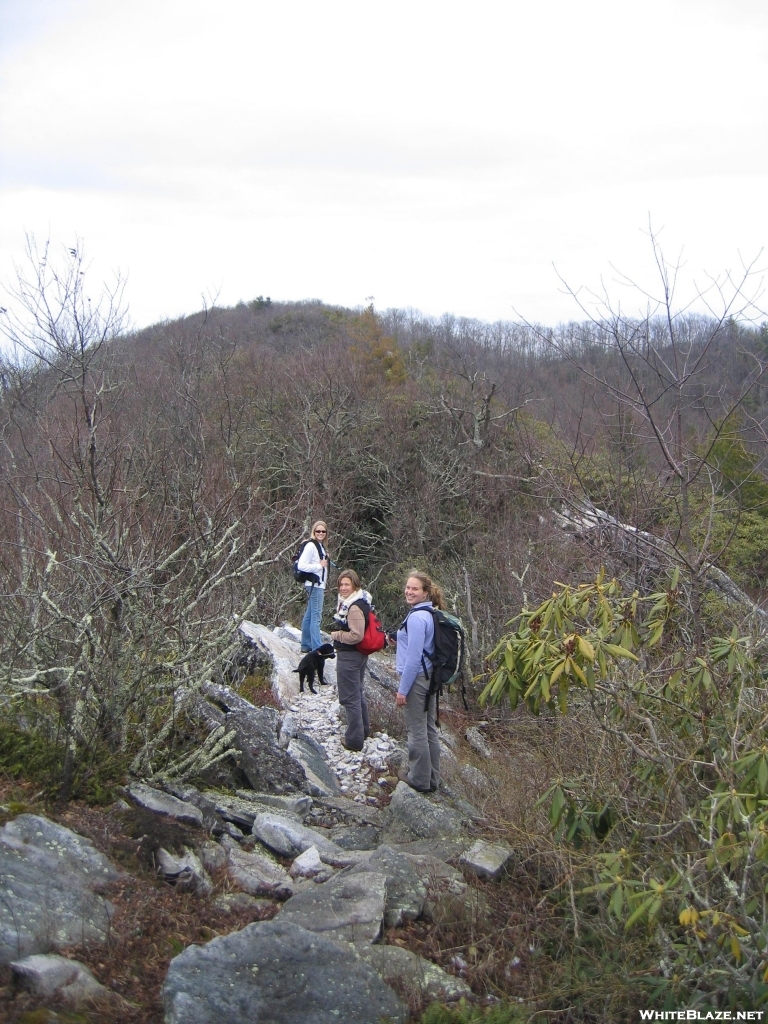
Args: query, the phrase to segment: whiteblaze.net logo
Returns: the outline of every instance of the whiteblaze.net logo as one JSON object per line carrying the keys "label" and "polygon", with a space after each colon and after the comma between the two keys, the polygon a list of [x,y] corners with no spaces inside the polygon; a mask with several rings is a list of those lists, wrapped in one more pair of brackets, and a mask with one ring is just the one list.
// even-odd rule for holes
{"label": "whiteblaze.net logo", "polygon": [[763,1021],[765,1010],[746,1010],[700,1011],[691,1009],[691,1010],[658,1011],[650,1010],[640,1010],[640,1020],[645,1021],[751,1021]]}

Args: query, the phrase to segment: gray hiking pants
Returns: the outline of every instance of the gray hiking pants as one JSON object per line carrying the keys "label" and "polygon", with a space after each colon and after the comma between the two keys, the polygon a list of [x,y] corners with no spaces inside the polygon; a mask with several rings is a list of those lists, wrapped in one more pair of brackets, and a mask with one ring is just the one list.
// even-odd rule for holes
{"label": "gray hiking pants", "polygon": [[406,698],[407,702],[404,709],[408,738],[408,753],[409,757],[408,778],[415,789],[423,790],[436,789],[440,781],[440,754],[439,735],[436,726],[436,698],[433,694],[425,711],[425,703],[429,688],[429,679],[421,672],[416,678]]}
{"label": "gray hiking pants", "polygon": [[365,739],[370,733],[370,728],[367,704],[364,692],[363,682],[368,656],[356,650],[337,650],[336,673],[339,703],[346,709],[347,725],[344,741],[349,748],[356,750],[362,749]]}

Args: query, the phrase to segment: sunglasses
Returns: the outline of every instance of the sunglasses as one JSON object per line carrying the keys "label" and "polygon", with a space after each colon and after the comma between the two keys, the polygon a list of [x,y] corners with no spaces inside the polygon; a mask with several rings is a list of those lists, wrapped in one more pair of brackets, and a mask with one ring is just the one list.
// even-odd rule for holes
{"label": "sunglasses", "polygon": [[321,534],[319,533],[326,534],[327,534],[327,530],[319,529],[314,531],[316,532],[314,533]]}

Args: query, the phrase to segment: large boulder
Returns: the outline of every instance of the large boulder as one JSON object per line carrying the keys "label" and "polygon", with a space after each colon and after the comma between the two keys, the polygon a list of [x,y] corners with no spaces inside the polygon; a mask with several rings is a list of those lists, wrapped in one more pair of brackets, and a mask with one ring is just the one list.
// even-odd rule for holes
{"label": "large boulder", "polygon": [[278,737],[281,720],[277,710],[267,707],[256,707],[226,685],[207,682],[201,688],[202,696],[220,712],[224,713],[224,727],[235,732],[233,745],[239,752],[236,757],[237,765],[253,789],[272,793],[305,792],[308,786],[303,767],[279,747]]}
{"label": "large boulder", "polygon": [[405,1021],[406,1009],[374,969],[331,940],[283,919],[282,915],[274,921],[253,923],[240,931],[217,938],[203,946],[190,946],[171,962],[163,990],[167,1024],[219,1024],[223,1021],[271,1024],[323,1024],[337,1020],[341,1024],[379,1024]]}
{"label": "large boulder", "polygon": [[0,903],[0,963],[8,963],[36,953],[43,953],[86,942],[103,942],[107,938],[114,909],[111,903],[95,891],[101,884],[121,878],[121,873],[94,846],[92,842],[43,817],[25,813],[6,824],[0,831],[0,873],[4,895]]}

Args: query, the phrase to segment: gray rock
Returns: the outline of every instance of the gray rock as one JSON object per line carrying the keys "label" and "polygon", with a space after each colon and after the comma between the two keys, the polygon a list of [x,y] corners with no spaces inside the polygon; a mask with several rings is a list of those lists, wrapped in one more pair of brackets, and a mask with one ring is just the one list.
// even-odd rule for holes
{"label": "gray rock", "polygon": [[122,877],[120,872],[86,839],[42,817],[25,813],[5,825],[0,831],[0,873],[4,895],[0,902],[0,963],[8,963],[34,953],[43,953],[86,942],[103,942],[107,938],[114,909],[111,903],[95,892],[96,886]]}
{"label": "gray rock", "polygon": [[426,888],[413,863],[406,857],[388,847],[384,846],[373,852],[368,859],[344,872],[347,876],[365,872],[376,872],[384,874],[386,878],[386,892],[384,921],[385,927],[398,927],[411,920],[415,920],[421,915],[427,894]]}
{"label": "gray rock", "polygon": [[320,885],[299,892],[285,903],[279,915],[280,919],[290,921],[310,931],[321,933],[342,941],[370,943],[377,942],[381,934],[385,909],[386,891],[386,875],[375,872],[353,875],[345,872]]}
{"label": "gray rock", "polygon": [[201,687],[201,692],[219,714],[224,713],[223,723],[226,729],[236,731],[234,745],[239,752],[236,758],[238,767],[254,790],[282,793],[297,791],[305,792],[307,788],[306,776],[300,764],[278,746],[279,714],[275,709],[267,707],[256,707],[225,685],[208,682]]}
{"label": "gray rock", "polygon": [[346,850],[375,850],[380,843],[381,839],[381,829],[373,825],[362,824],[350,826],[343,825],[337,826],[330,830],[330,838],[338,846]]}
{"label": "gray rock", "polygon": [[461,778],[469,785],[475,789],[484,793],[487,795],[490,790],[490,783],[488,777],[476,767],[470,764],[466,764],[460,767]]}
{"label": "gray rock", "polygon": [[335,867],[343,867],[356,863],[361,859],[361,855],[352,851],[345,851],[326,838],[321,830],[302,825],[276,813],[264,813],[257,816],[253,826],[253,835],[273,852],[282,856],[295,857],[312,846],[316,847],[323,862]]}
{"label": "gray rock", "polygon": [[467,729],[465,736],[471,748],[482,756],[488,758],[492,758],[492,751],[488,742],[483,734],[475,725]]}
{"label": "gray rock", "polygon": [[461,865],[478,876],[489,879],[495,879],[499,877],[513,853],[512,848],[505,842],[492,843],[482,840],[478,840],[460,858]]}
{"label": "gray rock", "polygon": [[68,1006],[77,1009],[102,1001],[112,1001],[115,995],[99,983],[88,968],[83,964],[56,954],[35,954],[20,960],[11,962],[10,967],[14,975],[25,989],[40,997],[45,999],[55,996],[62,999]]}
{"label": "gray rock", "polygon": [[196,850],[197,854],[206,870],[210,872],[213,872],[224,868],[228,860],[227,850],[222,847],[221,844],[212,840],[207,841],[197,845]]}
{"label": "gray rock", "polygon": [[186,849],[182,855],[173,854],[160,847],[155,854],[158,873],[182,891],[209,893],[212,888],[211,881],[201,861],[193,851]]}
{"label": "gray rock", "polygon": [[249,852],[241,849],[236,842],[227,837],[222,837],[222,845],[227,853],[227,872],[233,883],[252,896],[268,896],[278,899],[286,899],[292,895],[294,889],[291,879],[285,870],[276,860],[260,849]]}
{"label": "gray rock", "polygon": [[302,877],[311,878],[325,871],[324,865],[323,865],[316,847],[312,845],[295,859],[288,872],[292,878]]}
{"label": "gray rock", "polygon": [[251,800],[258,804],[278,809],[283,813],[287,811],[297,815],[302,818],[308,813],[312,805],[311,797],[297,794],[292,795],[269,794],[237,789],[237,796],[247,800]]}
{"label": "gray rock", "polygon": [[226,728],[236,730],[235,744],[240,752],[237,758],[237,764],[254,790],[262,790],[280,793],[295,792],[306,792],[308,784],[305,771],[299,762],[286,751],[281,750],[277,744],[277,734],[270,717],[260,713],[266,710],[252,708],[228,713],[226,717]]}
{"label": "gray rock", "polygon": [[339,794],[339,785],[335,774],[329,763],[325,754],[321,747],[309,737],[302,733],[290,740],[287,749],[288,754],[302,765],[309,783],[309,791],[314,796],[333,796]]}
{"label": "gray rock", "polygon": [[372,966],[385,982],[395,984],[398,990],[425,999],[449,1002],[473,995],[471,989],[462,979],[452,976],[435,964],[406,949],[396,946],[378,944],[366,947],[357,946],[356,950],[361,959]]}
{"label": "gray rock", "polygon": [[389,827],[398,826],[407,834],[414,838],[434,838],[460,836],[464,830],[463,820],[460,814],[440,801],[417,792],[403,782],[399,782],[393,794],[388,808],[389,820]]}
{"label": "gray rock", "polygon": [[434,898],[436,894],[444,892],[459,894],[466,890],[467,884],[461,872],[448,864],[443,860],[430,854],[415,854],[401,851],[395,851],[410,862],[422,881],[430,898]]}
{"label": "gray rock", "polygon": [[[246,833],[250,833],[255,819],[258,814],[269,810],[271,806],[268,802],[258,799],[254,796],[246,798],[238,795],[216,793],[209,791],[207,795],[213,803],[216,814],[225,821],[231,822]],[[293,811],[281,808],[281,813],[300,822],[301,817]],[[308,796],[305,800],[309,801]]]}
{"label": "gray rock", "polygon": [[213,906],[218,910],[225,913],[234,913],[246,911],[260,911],[266,908],[270,908],[275,905],[272,900],[264,898],[257,898],[243,892],[231,892],[220,895],[213,900]]}
{"label": "gray rock", "polygon": [[280,723],[278,739],[278,745],[283,749],[287,749],[292,738],[295,737],[298,731],[298,724],[295,716],[290,712],[286,712]]}
{"label": "gray rock", "polygon": [[170,794],[141,783],[136,782],[130,785],[127,791],[132,800],[138,805],[153,812],[187,824],[203,826],[203,813],[199,808]]}
{"label": "gray rock", "polygon": [[167,1024],[221,1024],[222,1020],[238,1024],[250,1021],[271,1024],[377,1024],[403,1022],[406,1017],[405,1008],[372,968],[332,941],[281,919],[256,923],[230,935],[219,937],[203,946],[190,946],[171,962],[163,990]]}

